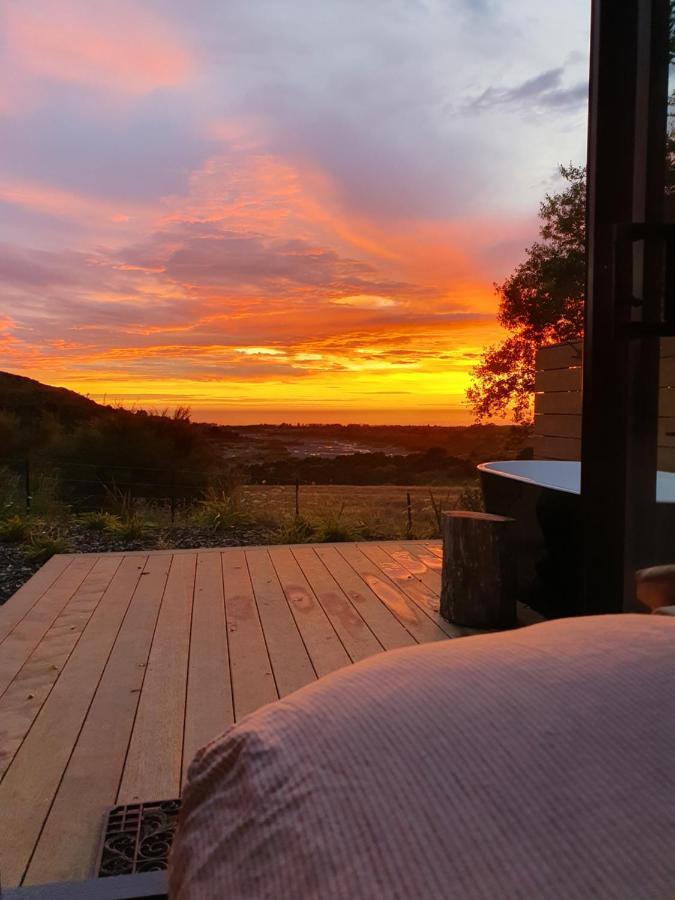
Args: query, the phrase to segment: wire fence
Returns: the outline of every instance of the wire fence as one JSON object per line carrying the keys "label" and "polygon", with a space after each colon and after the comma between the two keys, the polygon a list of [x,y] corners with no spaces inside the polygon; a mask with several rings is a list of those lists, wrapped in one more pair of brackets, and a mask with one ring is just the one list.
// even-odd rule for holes
{"label": "wire fence", "polygon": [[112,512],[125,519],[147,514],[175,524],[179,515],[185,524],[194,524],[210,502],[215,503],[211,513],[219,520],[223,514],[223,502],[235,499],[231,512],[243,511],[254,521],[311,525],[332,520],[332,529],[370,522],[377,533],[392,533],[411,540],[416,535],[440,532],[442,513],[460,504],[471,509],[482,501],[474,496],[475,489],[464,485],[434,488],[421,486],[317,484],[309,482],[246,484],[226,476],[171,466],[151,467],[67,460],[63,462],[37,457],[0,458],[0,515],[23,513],[38,518],[103,511]]}
{"label": "wire fence", "polygon": [[196,499],[210,487],[222,488],[224,484],[190,470],[178,467],[153,467],[68,461],[63,463],[25,456],[21,457],[0,458],[0,488],[5,503],[9,499],[20,504],[28,515],[32,512],[37,499],[57,499],[81,509],[96,507],[116,496],[118,502],[126,498],[127,502],[142,500],[160,501],[169,505],[173,522],[179,502]]}

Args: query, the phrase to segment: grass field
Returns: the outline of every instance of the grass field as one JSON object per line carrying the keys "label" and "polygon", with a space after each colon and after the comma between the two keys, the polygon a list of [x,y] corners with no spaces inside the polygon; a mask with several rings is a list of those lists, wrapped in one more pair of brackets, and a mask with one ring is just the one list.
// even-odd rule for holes
{"label": "grass field", "polygon": [[301,485],[297,493],[297,515],[295,485],[252,485],[236,487],[232,493],[211,492],[200,501],[189,505],[178,504],[173,522],[167,502],[137,502],[117,508],[78,515],[63,505],[41,502],[30,516],[10,509],[0,516],[0,605],[11,596],[36,569],[55,553],[92,553],[259,544],[283,544],[398,539],[425,539],[439,536],[441,513],[455,508],[476,509],[480,501],[476,485],[459,484],[453,487],[325,485]]}
{"label": "grass field", "polygon": [[[319,532],[344,533],[344,539],[356,539],[360,536],[403,538],[427,538],[438,534],[437,511],[455,508],[459,502],[470,503],[475,502],[475,494],[464,486],[440,487],[380,485],[372,486],[350,485],[300,485],[298,497],[299,517]],[[285,523],[288,528],[292,527],[296,512],[296,492],[294,486],[264,485],[249,485],[239,489],[240,507],[242,512],[255,518]],[[410,524],[408,516],[408,494],[410,498]]]}

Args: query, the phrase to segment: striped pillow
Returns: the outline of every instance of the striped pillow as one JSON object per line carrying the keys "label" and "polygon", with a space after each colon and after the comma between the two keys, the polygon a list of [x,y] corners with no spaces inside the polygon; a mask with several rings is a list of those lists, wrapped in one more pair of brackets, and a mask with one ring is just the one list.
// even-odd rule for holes
{"label": "striped pillow", "polygon": [[199,752],[192,765],[170,871],[171,895],[182,900],[338,898],[596,898],[660,900],[675,895],[675,618],[623,615],[554,621],[511,632],[467,638],[389,652],[336,673],[254,713]]}

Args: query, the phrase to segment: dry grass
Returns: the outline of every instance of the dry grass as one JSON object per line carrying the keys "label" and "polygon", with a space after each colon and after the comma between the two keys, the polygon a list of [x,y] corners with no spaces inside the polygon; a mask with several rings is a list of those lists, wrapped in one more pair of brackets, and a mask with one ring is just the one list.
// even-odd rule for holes
{"label": "dry grass", "polygon": [[[437,520],[432,499],[445,510],[455,506],[464,486],[440,487],[379,485],[375,486],[349,485],[301,485],[299,497],[299,515],[318,530],[333,528],[336,521],[343,527],[374,538],[427,538],[437,535]],[[290,523],[295,519],[295,486],[261,485],[249,485],[239,488],[240,506],[251,518]],[[412,532],[408,530],[407,493],[411,496]]]}

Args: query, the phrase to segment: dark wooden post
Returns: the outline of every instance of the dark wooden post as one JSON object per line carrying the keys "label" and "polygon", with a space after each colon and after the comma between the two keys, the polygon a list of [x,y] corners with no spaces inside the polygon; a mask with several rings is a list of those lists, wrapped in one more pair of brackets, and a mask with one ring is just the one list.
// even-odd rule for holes
{"label": "dark wooden post", "polygon": [[175,524],[176,508],[176,487],[175,472],[172,468],[170,472],[170,510],[171,524]]}
{"label": "dark wooden post", "polygon": [[26,457],[24,463],[24,477],[25,499],[25,506],[26,514],[29,515],[31,511],[32,502],[31,483],[31,478],[30,461],[28,457]]}
{"label": "dark wooden post", "polygon": [[611,613],[634,607],[634,569],[647,563],[657,544],[656,485],[659,377],[659,335],[675,333],[662,290],[663,260],[653,238],[663,220],[668,81],[668,0],[592,0],[591,57],[589,107],[587,224],[587,278],[584,343],[581,488],[583,551],[582,609],[588,613]]}
{"label": "dark wooden post", "polygon": [[440,612],[448,621],[474,628],[507,628],[516,624],[516,570],[514,556],[508,542],[509,529],[513,519],[490,514],[466,511],[453,511],[443,516],[443,553],[441,603]]}

